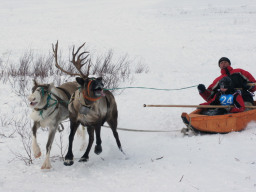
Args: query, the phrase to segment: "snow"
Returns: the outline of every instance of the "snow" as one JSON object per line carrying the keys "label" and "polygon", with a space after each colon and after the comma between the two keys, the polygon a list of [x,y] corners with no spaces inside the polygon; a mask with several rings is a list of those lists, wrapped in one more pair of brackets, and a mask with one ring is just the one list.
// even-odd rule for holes
{"label": "snow", "polygon": [[[150,72],[134,75],[133,80],[129,86],[139,86],[172,89],[192,86],[202,83],[209,85],[219,74],[218,59],[223,56],[230,58],[233,67],[245,69],[256,77],[256,54],[256,2],[252,0],[196,0],[192,1],[184,0],[125,0],[121,1],[115,0],[47,0],[43,1],[33,0],[0,0],[0,59],[14,64],[24,52],[30,49],[40,54],[50,53],[52,44],[59,40],[59,46],[65,56],[72,45],[78,46],[87,41],[88,50],[100,55],[112,49],[117,56],[127,54],[133,59],[147,65]],[[38,192],[45,191],[117,191],[202,191],[249,192],[256,191],[256,122],[250,123],[244,131],[225,134],[186,136],[179,132],[184,126],[180,116],[182,112],[192,112],[193,108],[144,108],[142,104],[198,104],[203,102],[195,87],[178,91],[159,91],[143,89],[128,89],[116,97],[119,114],[119,127],[134,129],[155,130],[166,130],[171,132],[159,133],[127,132],[119,130],[120,138],[126,157],[119,151],[110,130],[102,127],[103,152],[98,156],[91,149],[90,160],[86,163],[77,162],[84,152],[79,150],[82,139],[75,138],[74,148],[75,164],[67,168],[60,159],[60,150],[57,145],[60,138],[60,133],[56,134],[51,154],[52,170],[42,172],[41,165],[45,157],[45,148],[48,132],[43,130],[38,130],[38,141],[43,154],[41,158],[33,160],[33,164],[27,167],[22,160],[14,160],[14,152],[25,154],[20,138],[16,132],[12,137],[0,137],[0,191]],[[0,81],[1,90],[0,95],[0,133],[8,136],[13,133],[14,120],[18,122],[26,119],[30,122],[24,127],[31,127],[29,116],[30,110],[12,90],[13,83]],[[69,125],[66,121],[63,136],[65,147],[68,143]]]}

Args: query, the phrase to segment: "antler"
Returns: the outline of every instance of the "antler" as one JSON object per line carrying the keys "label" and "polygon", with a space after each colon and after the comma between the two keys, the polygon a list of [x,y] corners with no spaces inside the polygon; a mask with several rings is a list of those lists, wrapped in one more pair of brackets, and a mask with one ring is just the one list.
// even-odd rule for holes
{"label": "antler", "polygon": [[[83,58],[81,58],[82,55],[90,52],[83,52],[78,55],[77,59],[76,61],[76,57],[80,50],[85,44],[85,43],[80,46],[77,50],[75,54],[74,51],[74,47],[73,45],[72,57],[73,55],[72,61],[71,61],[78,71],[80,73],[72,73],[68,71],[67,71],[61,67],[60,66],[58,63],[58,59],[57,55],[58,49],[58,40],[54,47],[53,43],[52,46],[53,51],[54,55],[55,61],[55,66],[63,72],[72,76],[79,76],[85,79],[88,78],[89,74],[89,70],[91,65],[90,66],[90,60],[85,60],[88,58],[89,54]],[[86,76],[81,70],[82,67],[89,62],[87,72]]]}
{"label": "antler", "polygon": [[[74,48],[75,48],[73,45],[72,57],[73,55],[72,61],[71,61],[74,65],[78,71],[79,71],[83,78],[88,78],[89,74],[90,66],[91,66],[90,64],[90,60],[85,60],[88,58],[89,54],[83,58],[81,58],[82,55],[90,52],[85,52],[85,51],[79,54],[77,58],[77,59],[76,61],[76,56],[79,52],[81,48],[86,44],[84,42],[77,50],[75,54],[74,52]],[[81,70],[82,67],[86,64],[88,63],[88,66],[87,73],[85,76]],[[85,63],[82,63],[83,62]]]}

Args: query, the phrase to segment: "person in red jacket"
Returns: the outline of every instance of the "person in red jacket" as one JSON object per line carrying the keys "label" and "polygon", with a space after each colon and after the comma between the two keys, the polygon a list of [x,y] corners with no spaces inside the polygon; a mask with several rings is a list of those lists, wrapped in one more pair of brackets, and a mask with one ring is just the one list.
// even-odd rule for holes
{"label": "person in red jacket", "polygon": [[228,76],[229,76],[233,83],[235,89],[236,88],[242,88],[241,92],[243,98],[247,106],[247,103],[253,104],[253,98],[254,94],[252,93],[256,91],[256,86],[247,86],[247,83],[256,83],[255,79],[249,72],[242,69],[234,69],[231,67],[231,63],[229,59],[227,57],[224,57],[220,58],[218,63],[221,70],[221,75],[214,80],[210,86],[206,89],[204,84],[200,84],[198,85],[198,89],[199,93],[205,101],[209,101],[213,96],[219,88],[219,82],[223,77]]}
{"label": "person in red jacket", "polygon": [[232,81],[231,78],[227,77],[223,77],[219,82],[220,89],[215,93],[212,99],[211,99],[207,102],[200,104],[201,105],[215,105],[234,106],[232,107],[224,108],[210,109],[206,111],[203,112],[203,114],[208,115],[220,115],[228,113],[234,113],[241,112],[245,111],[245,106],[244,101],[239,90],[235,90],[233,87]]}

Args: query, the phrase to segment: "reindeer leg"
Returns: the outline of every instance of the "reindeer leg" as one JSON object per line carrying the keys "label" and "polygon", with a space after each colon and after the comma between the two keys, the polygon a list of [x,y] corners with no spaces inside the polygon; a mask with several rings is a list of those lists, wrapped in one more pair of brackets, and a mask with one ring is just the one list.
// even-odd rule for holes
{"label": "reindeer leg", "polygon": [[73,157],[72,147],[73,145],[74,136],[80,123],[75,121],[70,120],[70,129],[69,142],[68,151],[65,157],[64,165],[69,166],[73,165],[74,161],[73,160],[74,155]]}
{"label": "reindeer leg", "polygon": [[86,144],[86,129],[88,129],[84,126],[82,126],[82,144],[80,150],[80,151],[85,150]]}
{"label": "reindeer leg", "polygon": [[99,125],[100,126],[96,126],[95,130],[96,136],[96,145],[94,150],[95,154],[99,155],[102,151],[102,148],[101,143],[102,143],[100,134],[101,132],[101,126]]}
{"label": "reindeer leg", "polygon": [[117,118],[114,118],[107,121],[107,122],[111,128],[116,141],[118,147],[121,152],[124,153],[122,148],[121,143],[119,139],[119,136],[117,130]]}
{"label": "reindeer leg", "polygon": [[56,131],[58,127],[58,125],[54,125],[56,126],[50,126],[49,130],[49,134],[47,143],[46,148],[46,157],[44,162],[41,168],[42,169],[49,169],[51,168],[50,157],[50,153],[52,145],[55,135]]}
{"label": "reindeer leg", "polygon": [[86,151],[82,157],[80,158],[79,162],[85,162],[89,160],[89,153],[91,149],[94,139],[94,127],[90,126],[88,126],[87,129],[87,131],[89,135],[89,141]]}
{"label": "reindeer leg", "polygon": [[82,143],[80,147],[80,151],[81,151],[85,150],[86,144],[86,132],[85,131],[86,127],[84,126],[80,126],[80,130],[78,127],[77,131],[77,135],[81,137],[82,137]]}
{"label": "reindeer leg", "polygon": [[39,158],[41,155],[41,151],[39,146],[37,142],[36,136],[37,130],[40,126],[40,123],[39,122],[35,122],[35,120],[32,128],[33,137],[32,135],[33,139],[32,137],[32,145],[33,153],[35,158]]}

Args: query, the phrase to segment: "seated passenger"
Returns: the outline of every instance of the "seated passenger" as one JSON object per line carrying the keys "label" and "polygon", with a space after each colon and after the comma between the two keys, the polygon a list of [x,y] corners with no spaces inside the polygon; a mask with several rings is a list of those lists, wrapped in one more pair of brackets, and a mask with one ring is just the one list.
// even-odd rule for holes
{"label": "seated passenger", "polygon": [[224,108],[210,109],[206,111],[203,112],[203,114],[208,115],[222,115],[228,113],[234,113],[241,112],[245,111],[245,106],[244,101],[239,90],[236,90],[233,88],[232,81],[229,77],[225,76],[227,77],[223,77],[219,82],[220,89],[219,89],[213,97],[213,98],[208,101],[208,102],[200,104],[201,105],[218,105],[231,106],[232,104],[232,107]]}
{"label": "seated passenger", "polygon": [[256,83],[256,81],[254,77],[249,72],[242,69],[236,68],[238,69],[233,69],[231,66],[231,62],[228,58],[224,57],[223,57],[219,59],[218,65],[221,70],[221,75],[214,80],[210,86],[206,89],[205,85],[203,84],[199,84],[198,87],[199,94],[202,96],[205,101],[208,101],[213,98],[213,96],[217,91],[219,88],[218,84],[221,79],[226,76],[230,77],[232,81],[234,88],[242,88],[241,92],[244,102],[246,102],[246,105],[253,105],[254,101],[253,98],[254,94],[253,94],[256,90],[256,86],[248,86],[247,83]]}

